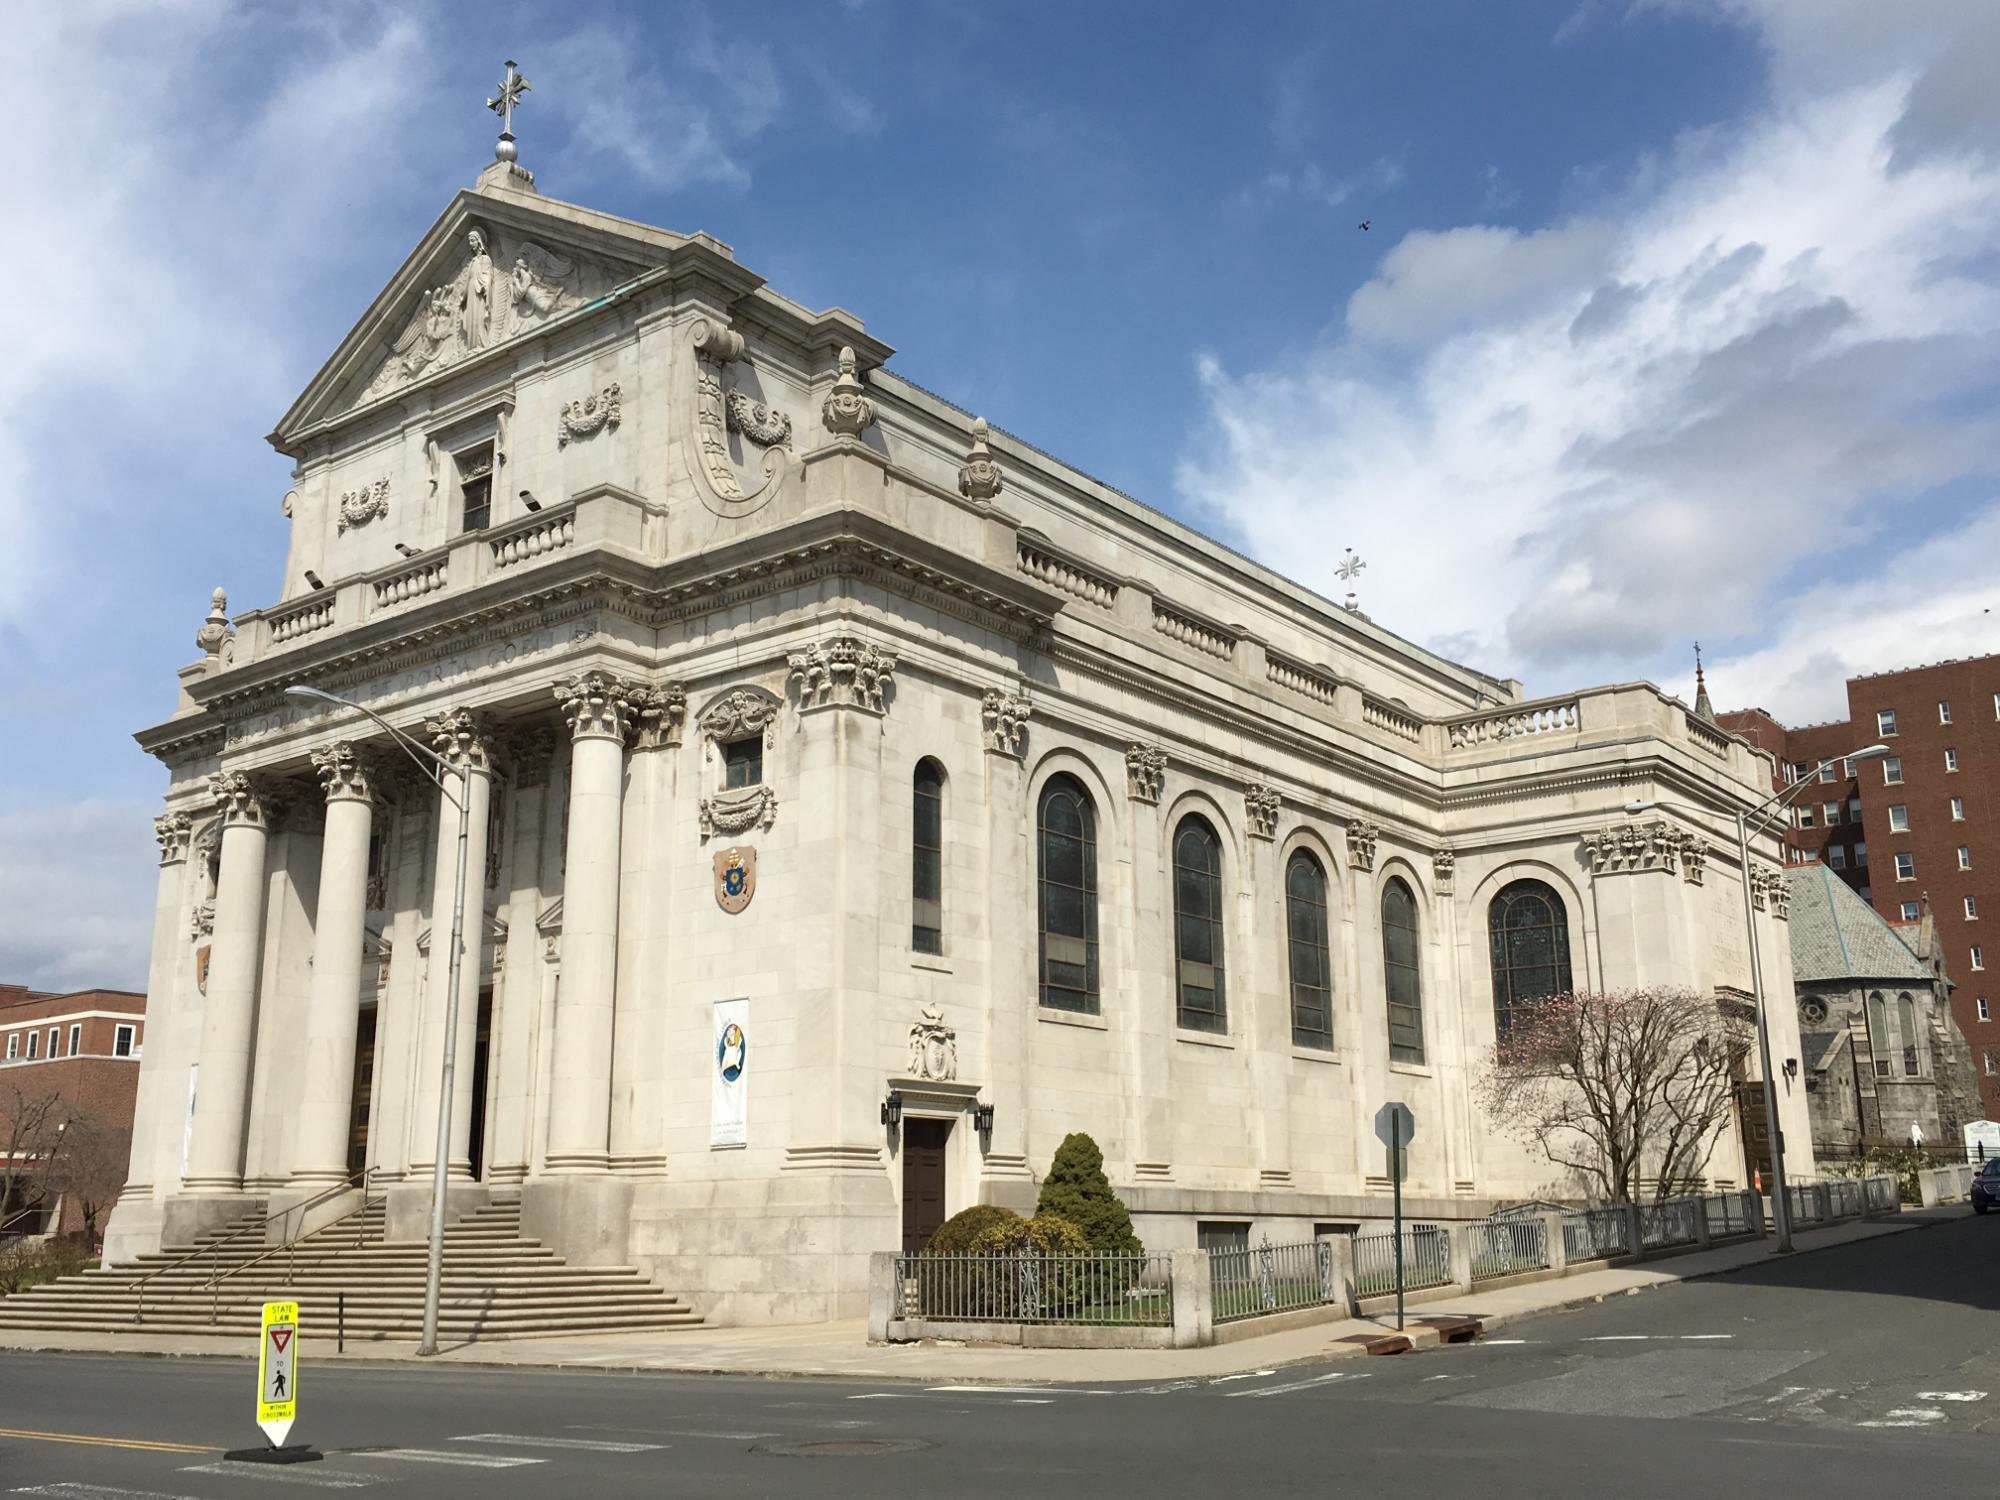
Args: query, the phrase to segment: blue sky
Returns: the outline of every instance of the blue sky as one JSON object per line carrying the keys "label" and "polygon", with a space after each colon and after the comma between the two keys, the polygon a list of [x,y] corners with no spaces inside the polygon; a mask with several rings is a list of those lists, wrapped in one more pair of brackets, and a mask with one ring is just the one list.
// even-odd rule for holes
{"label": "blue sky", "polygon": [[1556,3],[956,4],[863,0],[806,6],[78,3],[29,10],[10,35],[11,192],[0,247],[11,281],[0,413],[0,978],[45,985],[142,984],[153,871],[149,822],[165,780],[129,734],[164,717],[213,585],[245,609],[275,596],[288,466],[261,439],[453,193],[490,158],[493,121],[481,106],[508,55],[534,80],[517,133],[545,192],[680,230],[707,229],[784,293],[862,315],[911,379],[1328,592],[1343,546],[1363,553],[1362,605],[1384,625],[1541,692],[1642,676],[1684,689],[1690,640],[1709,646],[1717,695],[1805,720],[1839,714],[1845,673],[1998,649],[1987,584],[2000,534],[2000,103],[1981,62],[2000,54],[2000,6],[1835,0],[1560,0]]}

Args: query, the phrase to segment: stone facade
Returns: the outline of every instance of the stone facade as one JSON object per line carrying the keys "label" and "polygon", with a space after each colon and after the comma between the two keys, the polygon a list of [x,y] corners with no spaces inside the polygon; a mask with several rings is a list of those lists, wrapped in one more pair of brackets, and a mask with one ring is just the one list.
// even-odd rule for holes
{"label": "stone facade", "polygon": [[[284,696],[299,683],[354,699],[443,754],[468,789],[471,881],[448,1164],[464,1198],[518,1192],[528,1227],[577,1261],[633,1261],[722,1321],[780,1321],[862,1313],[867,1254],[903,1243],[910,1130],[941,1142],[941,1212],[984,1200],[1026,1206],[1064,1133],[1090,1131],[1151,1246],[1193,1245],[1200,1221],[1247,1222],[1276,1239],[1386,1213],[1388,1180],[1369,1122],[1390,1097],[1413,1106],[1411,1212],[1457,1218],[1564,1185],[1475,1114],[1471,1084],[1495,1037],[1487,910],[1502,886],[1532,878],[1559,895],[1575,985],[1748,988],[1748,942],[1727,810],[1763,797],[1770,761],[1644,683],[1521,702],[1520,687],[1441,659],[958,410],[886,369],[892,351],[843,311],[812,312],[770,290],[723,246],[544,199],[511,167],[458,196],[283,421],[273,441],[298,463],[279,601],[205,622],[173,716],[139,738],[173,773],[167,808],[189,834],[162,868],[139,1142],[112,1236],[113,1259],[186,1234],[253,1194],[276,1202],[327,1184],[342,1140],[390,1191],[392,1224],[418,1221],[434,1154],[458,811],[358,712]],[[1091,942],[1038,939],[1039,818],[1052,784],[1087,805]],[[1294,1010],[1286,879],[1301,854],[1321,873],[1326,1001],[1312,1031]],[[1208,958],[1176,957],[1174,851],[1191,818],[1207,828]],[[716,1145],[719,1002],[747,1000],[742,1083],[744,1142]],[[1419,989],[1391,1059],[1382,901],[1400,883],[1416,922],[1394,982]],[[1774,840],[1753,869],[1768,985],[1790,994]],[[913,777],[922,761],[941,771],[936,842],[918,869]],[[1044,1004],[1043,961],[1090,971],[1094,1005]],[[1811,1169],[1803,1093],[1786,1103],[1794,1171]],[[373,1060],[364,1118],[353,1081],[361,1052]],[[1744,1177],[1733,1134],[1712,1171]],[[1797,1054],[1792,1011],[1783,1006],[1777,1051]],[[1191,983],[1212,1009],[1185,1025]]]}

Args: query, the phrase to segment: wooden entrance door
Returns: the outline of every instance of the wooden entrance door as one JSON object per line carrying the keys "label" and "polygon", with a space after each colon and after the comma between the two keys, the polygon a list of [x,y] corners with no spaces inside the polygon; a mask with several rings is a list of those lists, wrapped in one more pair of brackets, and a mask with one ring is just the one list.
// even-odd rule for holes
{"label": "wooden entrance door", "polygon": [[372,1102],[372,1086],[378,1013],[376,1007],[370,1006],[360,1010],[357,1025],[347,1166],[350,1176],[361,1171],[366,1162],[368,1133]]}
{"label": "wooden entrance door", "polygon": [[469,1143],[469,1158],[471,1174],[475,1180],[483,1180],[484,1155],[493,1003],[492,988],[488,986],[480,990],[477,1010]]}
{"label": "wooden entrance door", "polygon": [[952,1126],[950,1121],[927,1119],[906,1119],[902,1125],[903,1195],[903,1253],[918,1254],[946,1218],[946,1146]]}
{"label": "wooden entrance door", "polygon": [[1736,1104],[1742,1127],[1747,1171],[1761,1172],[1765,1192],[1771,1192],[1773,1182],[1772,1140],[1767,1118],[1763,1088],[1760,1081],[1736,1084]]}

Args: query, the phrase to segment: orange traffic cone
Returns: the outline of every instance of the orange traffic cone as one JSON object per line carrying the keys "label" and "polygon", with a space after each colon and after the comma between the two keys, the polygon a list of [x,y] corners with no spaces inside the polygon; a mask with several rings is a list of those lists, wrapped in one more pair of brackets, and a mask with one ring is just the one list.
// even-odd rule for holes
{"label": "orange traffic cone", "polygon": [[1753,1190],[1761,1195],[1763,1191],[1763,1187],[1760,1168],[1753,1168]]}

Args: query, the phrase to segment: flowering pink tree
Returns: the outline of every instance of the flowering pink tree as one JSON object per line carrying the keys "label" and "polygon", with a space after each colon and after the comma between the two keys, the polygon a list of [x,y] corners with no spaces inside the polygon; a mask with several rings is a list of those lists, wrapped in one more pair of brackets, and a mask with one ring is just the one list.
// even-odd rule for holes
{"label": "flowering pink tree", "polygon": [[1747,1041],[1727,1025],[1714,999],[1692,990],[1664,988],[1559,995],[1519,1006],[1476,1086],[1481,1104],[1500,1130],[1540,1149],[1550,1161],[1590,1181],[1608,1202],[1635,1202],[1643,1176],[1652,1178],[1662,1199],[1702,1176],[1730,1114],[1732,1083],[1747,1052]]}

